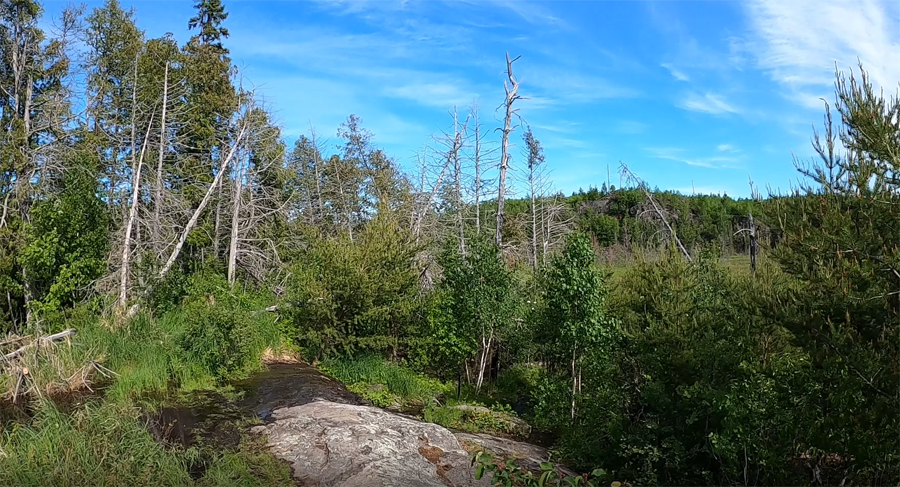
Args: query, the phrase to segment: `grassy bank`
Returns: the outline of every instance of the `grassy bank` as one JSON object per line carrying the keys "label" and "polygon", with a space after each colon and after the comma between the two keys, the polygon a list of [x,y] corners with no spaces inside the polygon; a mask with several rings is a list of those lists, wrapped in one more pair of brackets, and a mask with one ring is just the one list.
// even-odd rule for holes
{"label": "grassy bank", "polygon": [[482,391],[476,391],[473,385],[444,382],[415,371],[410,368],[390,362],[376,355],[361,355],[356,357],[328,359],[319,365],[320,370],[345,384],[349,389],[379,407],[393,409],[415,414],[425,421],[434,423],[451,429],[473,432],[516,435],[520,432],[513,426],[516,416],[513,406],[517,398],[531,388],[537,376],[534,372],[521,366],[502,372],[496,381],[487,384]]}
{"label": "grassy bank", "polygon": [[[216,389],[227,392],[227,382],[261,369],[263,353],[286,348],[275,321],[265,314],[254,313],[246,304],[222,302],[215,304],[188,303],[161,316],[140,315],[116,327],[86,312],[74,314],[55,328],[77,328],[78,334],[70,341],[40,348],[25,355],[17,365],[29,373],[0,375],[4,403],[0,408],[0,485],[292,485],[288,468],[261,450],[259,442],[247,436],[236,449],[218,450],[201,445],[188,448],[163,446],[155,441],[140,415],[194,390]],[[11,415],[13,409],[20,412],[25,402],[27,414]],[[15,393],[16,407],[10,407]]]}

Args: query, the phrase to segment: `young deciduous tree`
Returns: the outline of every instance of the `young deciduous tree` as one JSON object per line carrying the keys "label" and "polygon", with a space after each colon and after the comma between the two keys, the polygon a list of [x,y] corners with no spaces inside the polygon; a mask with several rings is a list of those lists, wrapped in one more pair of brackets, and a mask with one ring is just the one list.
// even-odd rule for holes
{"label": "young deciduous tree", "polygon": [[606,284],[600,271],[595,265],[596,258],[589,238],[580,232],[569,235],[563,253],[554,256],[544,278],[544,313],[539,334],[550,348],[558,353],[561,358],[563,353],[568,357],[571,382],[571,418],[575,419],[577,397],[581,391],[581,379],[584,366],[583,359],[589,350],[596,358],[609,344],[609,339],[613,331],[613,321],[605,311]]}
{"label": "young deciduous tree", "polygon": [[453,348],[460,353],[459,358],[466,358],[475,353],[475,386],[480,390],[498,337],[514,320],[518,311],[517,294],[512,275],[500,257],[499,248],[483,236],[475,235],[470,239],[466,255],[461,254],[457,245],[449,245],[440,258],[444,271],[444,279],[440,286],[446,294],[446,313],[448,317],[440,334],[453,338],[457,345]]}

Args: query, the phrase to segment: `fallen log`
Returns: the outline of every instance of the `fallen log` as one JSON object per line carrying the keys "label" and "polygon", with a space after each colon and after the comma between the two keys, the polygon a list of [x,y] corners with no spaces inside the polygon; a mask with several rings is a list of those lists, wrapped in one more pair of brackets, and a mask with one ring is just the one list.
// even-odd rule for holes
{"label": "fallen log", "polygon": [[14,351],[7,354],[3,355],[3,361],[10,361],[15,359],[22,355],[31,348],[44,344],[48,344],[73,336],[77,333],[77,329],[71,328],[66,330],[53,334],[38,338],[38,339],[31,343],[21,347]]}

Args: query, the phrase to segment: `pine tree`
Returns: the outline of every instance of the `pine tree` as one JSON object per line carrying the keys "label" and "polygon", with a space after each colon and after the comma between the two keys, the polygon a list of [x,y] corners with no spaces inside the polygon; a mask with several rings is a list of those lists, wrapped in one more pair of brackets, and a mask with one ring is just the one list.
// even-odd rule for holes
{"label": "pine tree", "polygon": [[221,44],[221,39],[230,37],[227,29],[220,25],[227,19],[228,15],[221,0],[200,0],[194,5],[197,11],[197,15],[189,20],[189,29],[201,29],[198,37],[202,45],[207,45],[215,47],[220,50],[225,51]]}

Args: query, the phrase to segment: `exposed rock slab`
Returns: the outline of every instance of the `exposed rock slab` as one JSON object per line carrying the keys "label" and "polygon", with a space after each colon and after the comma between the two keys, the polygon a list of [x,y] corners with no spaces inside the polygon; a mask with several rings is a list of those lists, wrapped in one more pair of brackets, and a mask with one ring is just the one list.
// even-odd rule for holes
{"label": "exposed rock slab", "polygon": [[[522,469],[534,472],[541,472],[540,463],[548,460],[549,454],[548,449],[535,445],[490,435],[458,432],[455,435],[464,448],[471,453],[477,450],[482,450],[493,455],[497,458],[505,461],[510,459],[514,460],[515,464]],[[575,472],[557,465],[557,470],[568,476],[575,475]]]}
{"label": "exposed rock slab", "polygon": [[462,449],[456,437],[443,427],[406,418],[373,407],[318,401],[299,406],[277,409],[272,414],[270,424],[253,428],[254,432],[266,434],[272,453],[291,464],[294,477],[303,485],[321,487],[459,487],[490,485],[486,478],[476,482],[468,453]]}

